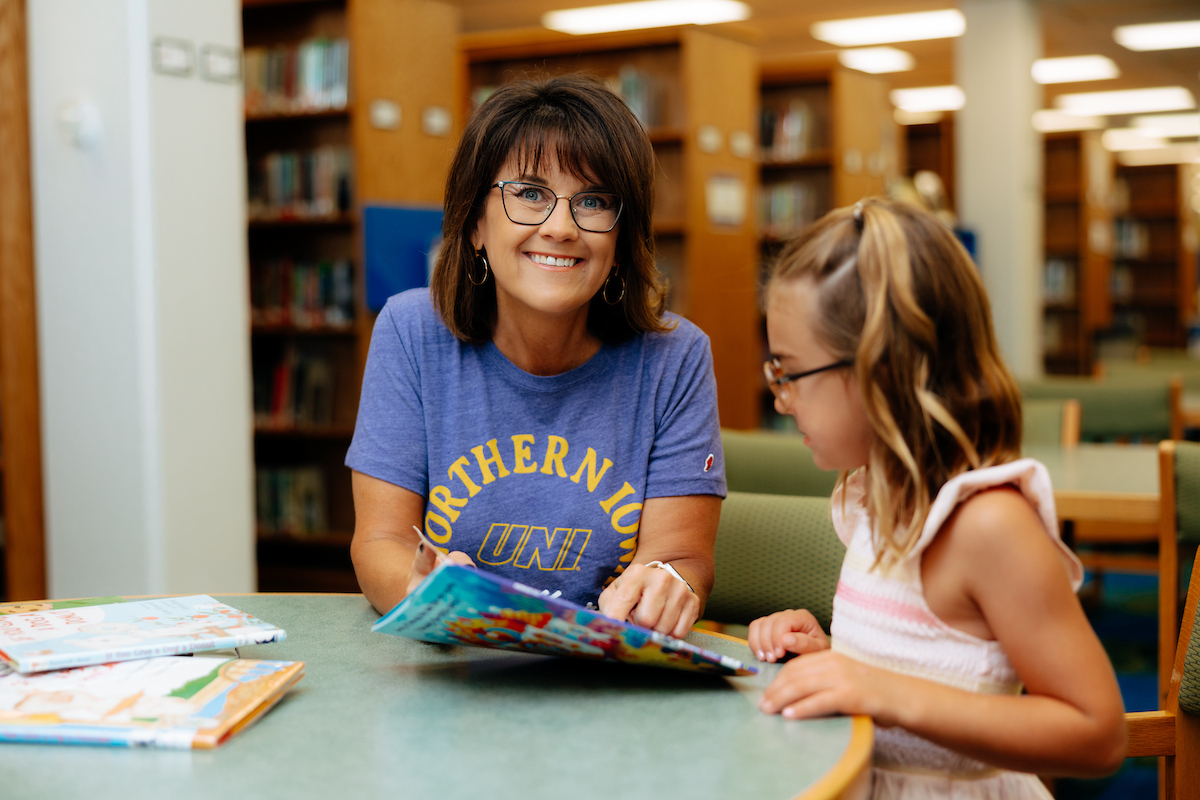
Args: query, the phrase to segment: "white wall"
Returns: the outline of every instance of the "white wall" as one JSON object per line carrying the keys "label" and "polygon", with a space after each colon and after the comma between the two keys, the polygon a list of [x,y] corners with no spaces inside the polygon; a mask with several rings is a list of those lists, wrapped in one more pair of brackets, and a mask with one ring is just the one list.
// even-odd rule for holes
{"label": "white wall", "polygon": [[1041,326],[1042,212],[1041,189],[1043,152],[1040,135],[1033,130],[1030,117],[1040,107],[1041,87],[1033,82],[1030,71],[1033,61],[1040,57],[1042,40],[1037,9],[1032,0],[963,0],[958,4],[967,19],[966,33],[955,42],[955,79],[966,95],[966,105],[956,116],[957,207],[963,225],[976,231],[977,258],[991,301],[997,337],[1005,360],[1018,376],[1031,377],[1041,374]]}
{"label": "white wall", "polygon": [[[253,590],[252,442],[245,228],[245,176],[240,86],[153,73],[150,42],[159,35],[230,47],[240,45],[240,4],[235,0],[39,0],[28,7],[36,255],[49,589],[51,596],[172,592],[229,592]],[[67,142],[57,121],[61,109],[78,96],[90,100],[100,112],[104,132],[96,146],[87,151]]]}

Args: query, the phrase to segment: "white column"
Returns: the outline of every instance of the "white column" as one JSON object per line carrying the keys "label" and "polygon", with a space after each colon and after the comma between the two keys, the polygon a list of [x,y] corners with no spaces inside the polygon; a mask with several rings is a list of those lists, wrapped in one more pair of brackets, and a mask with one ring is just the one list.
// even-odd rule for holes
{"label": "white column", "polygon": [[1031,78],[1031,63],[1041,56],[1042,40],[1036,5],[1032,0],[961,0],[959,6],[966,18],[966,33],[955,42],[955,80],[966,94],[966,105],[956,116],[957,205],[962,224],[976,232],[977,258],[991,302],[997,336],[1004,357],[1017,376],[1032,377],[1041,374],[1041,329],[1042,209],[1041,190],[1043,153],[1040,136],[1031,128],[1031,115],[1040,107],[1041,89]]}
{"label": "white column", "polygon": [[[245,225],[244,153],[240,85],[201,80],[195,68],[184,78],[152,71],[151,42],[160,35],[185,40],[197,50],[206,44],[240,48],[240,4],[235,0],[184,3],[167,0],[41,0],[28,6],[35,233],[49,591],[52,596],[249,591],[254,589],[252,442]],[[91,145],[71,141],[60,120],[61,111],[82,100],[100,127]]]}

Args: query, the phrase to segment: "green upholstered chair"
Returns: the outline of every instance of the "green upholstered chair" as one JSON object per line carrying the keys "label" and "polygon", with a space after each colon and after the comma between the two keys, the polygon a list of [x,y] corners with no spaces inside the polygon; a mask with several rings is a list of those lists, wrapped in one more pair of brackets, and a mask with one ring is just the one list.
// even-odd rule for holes
{"label": "green upholstered chair", "polygon": [[1186,567],[1192,563],[1191,555],[1200,543],[1200,443],[1164,441],[1159,446],[1160,493],[1159,554],[1158,560],[1159,582],[1159,686],[1160,702],[1165,702],[1171,676],[1173,655],[1177,638],[1181,595],[1178,587],[1187,583]]}
{"label": "green upholstered chair", "polygon": [[1079,402],[1073,399],[1024,399],[1022,403],[1023,431],[1022,444],[1027,445],[1060,445],[1069,446],[1078,444],[1080,435],[1081,409]]}
{"label": "green upholstered chair", "polygon": [[1165,697],[1158,711],[1126,713],[1129,739],[1127,757],[1159,757],[1159,798],[1200,798],[1200,636],[1195,629],[1197,603],[1200,598],[1200,557],[1193,563],[1177,645],[1172,647]]}
{"label": "green upholstered chair", "polygon": [[832,526],[829,498],[753,494],[731,491],[723,504],[715,551],[715,584],[705,610],[704,619],[725,625],[725,632],[745,637],[744,626],[755,619],[784,609],[805,608],[812,612],[827,632],[832,614],[832,603],[845,551]]}
{"label": "green upholstered chair", "polygon": [[1177,439],[1182,437],[1182,381],[1176,377],[1150,375],[1137,377],[1117,377],[1101,379],[1074,377],[1050,377],[1019,382],[1023,399],[1028,400],[1073,398],[1079,401],[1081,408],[1081,441],[1106,441],[1136,439]]}
{"label": "green upholstered chair", "polygon": [[813,462],[812,453],[799,435],[762,431],[748,432],[722,429],[722,438],[727,484],[730,491],[767,494],[829,497],[836,482],[838,473],[820,470]]}

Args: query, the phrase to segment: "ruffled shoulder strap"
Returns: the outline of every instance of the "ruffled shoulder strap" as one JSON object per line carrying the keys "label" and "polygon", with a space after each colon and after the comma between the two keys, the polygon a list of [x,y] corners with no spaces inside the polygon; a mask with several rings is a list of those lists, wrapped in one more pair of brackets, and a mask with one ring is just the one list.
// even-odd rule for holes
{"label": "ruffled shoulder strap", "polygon": [[831,516],[836,533],[843,544],[849,547],[856,527],[867,513],[865,502],[866,487],[864,470],[860,469],[848,477],[846,481],[835,489],[831,498]]}
{"label": "ruffled shoulder strap", "polygon": [[1051,481],[1048,471],[1042,463],[1032,458],[1025,458],[1004,464],[965,472],[944,484],[931,507],[920,536],[909,556],[919,555],[934,539],[948,518],[960,504],[978,492],[998,486],[1011,485],[1018,489],[1032,505],[1040,520],[1047,535],[1056,546],[1067,570],[1073,589],[1077,590],[1082,583],[1083,571],[1080,561],[1061,540]]}

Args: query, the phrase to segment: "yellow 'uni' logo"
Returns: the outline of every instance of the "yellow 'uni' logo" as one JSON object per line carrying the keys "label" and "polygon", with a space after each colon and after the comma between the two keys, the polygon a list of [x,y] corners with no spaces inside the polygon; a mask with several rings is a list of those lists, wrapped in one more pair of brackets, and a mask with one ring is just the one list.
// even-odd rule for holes
{"label": "yellow 'uni' logo", "polygon": [[518,568],[527,569],[535,567],[541,571],[576,570],[592,531],[587,529],[575,529],[567,527],[554,528],[552,533],[549,528],[517,524],[493,523],[479,548],[476,559],[479,563],[495,566],[510,564]]}

